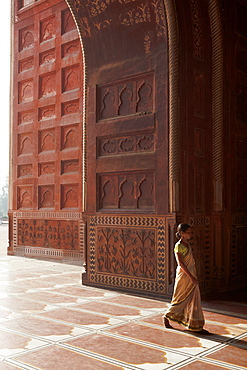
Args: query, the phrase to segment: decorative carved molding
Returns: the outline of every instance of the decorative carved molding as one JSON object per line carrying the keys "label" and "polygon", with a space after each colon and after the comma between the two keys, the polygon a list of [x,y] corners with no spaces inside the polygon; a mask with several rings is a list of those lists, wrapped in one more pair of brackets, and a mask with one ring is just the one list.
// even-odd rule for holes
{"label": "decorative carved molding", "polygon": [[180,192],[179,149],[179,136],[178,113],[178,84],[179,68],[178,70],[179,54],[178,29],[176,14],[175,4],[173,0],[164,0],[168,31],[169,73],[169,195],[170,201],[169,208],[171,213],[180,211],[179,197]]}
{"label": "decorative carved molding", "polygon": [[215,0],[209,0],[208,4],[209,8],[209,14],[211,26],[212,42],[212,107],[213,129],[212,147],[213,149],[213,171],[214,193],[214,211],[221,211],[223,208],[223,201],[222,197],[223,187],[223,80],[224,82],[223,73],[223,45],[221,23],[219,8],[219,3]]}

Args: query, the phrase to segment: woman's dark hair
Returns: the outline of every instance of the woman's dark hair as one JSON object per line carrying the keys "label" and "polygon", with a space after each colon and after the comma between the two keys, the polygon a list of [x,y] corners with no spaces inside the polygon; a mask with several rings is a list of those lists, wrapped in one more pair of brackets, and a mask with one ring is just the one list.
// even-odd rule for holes
{"label": "woman's dark hair", "polygon": [[189,224],[185,223],[182,223],[178,225],[176,235],[177,238],[180,239],[182,235],[181,236],[181,232],[186,232],[191,226]]}

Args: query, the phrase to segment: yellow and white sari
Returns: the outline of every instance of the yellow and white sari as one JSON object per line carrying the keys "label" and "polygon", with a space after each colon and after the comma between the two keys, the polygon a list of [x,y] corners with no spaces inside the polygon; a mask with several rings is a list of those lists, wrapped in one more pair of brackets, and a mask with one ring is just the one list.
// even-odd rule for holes
{"label": "yellow and white sari", "polygon": [[[176,275],[174,289],[172,300],[170,306],[164,315],[168,319],[176,322],[185,327],[186,329],[194,331],[202,331],[204,324],[204,318],[201,306],[201,298],[200,293],[199,286],[192,283],[191,280],[185,273],[179,265],[178,266],[176,271]],[[191,247],[187,248],[179,242],[175,245],[174,251],[181,251],[183,255],[184,263],[193,276],[197,277],[196,273],[195,262],[192,254]]]}

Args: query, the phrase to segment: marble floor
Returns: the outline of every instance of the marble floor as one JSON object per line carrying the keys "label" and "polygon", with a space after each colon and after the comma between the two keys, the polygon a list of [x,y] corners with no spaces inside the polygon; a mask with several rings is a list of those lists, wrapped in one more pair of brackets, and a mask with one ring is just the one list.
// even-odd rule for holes
{"label": "marble floor", "polygon": [[175,324],[175,329],[164,329],[162,315],[169,302],[142,298],[107,290],[81,286],[81,267],[72,265],[11,256],[6,256],[7,225],[0,225],[0,370],[14,370],[19,369],[32,370],[36,369],[49,370],[156,370],[171,369],[196,370],[247,369],[247,307],[244,299],[228,299],[222,298],[203,300],[203,306],[206,322],[205,328],[212,333],[207,336],[194,335]]}

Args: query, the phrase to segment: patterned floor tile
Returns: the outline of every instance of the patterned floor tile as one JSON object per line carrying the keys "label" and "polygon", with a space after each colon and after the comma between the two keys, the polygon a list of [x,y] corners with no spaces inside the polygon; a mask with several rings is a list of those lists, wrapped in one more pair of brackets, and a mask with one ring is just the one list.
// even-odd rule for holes
{"label": "patterned floor tile", "polygon": [[[8,332],[0,329],[0,355],[4,357],[23,352],[24,351],[29,350],[46,345],[47,343],[40,340],[30,338],[30,337],[25,336],[11,332]],[[0,364],[0,370],[1,368],[1,362]]]}
{"label": "patterned floor tile", "polygon": [[96,354],[96,353],[106,357],[132,365],[142,369],[148,369],[161,370],[182,361],[188,357],[167,351],[152,348],[148,346],[101,334],[93,334],[68,341],[67,345],[88,351]]}
{"label": "patterned floor tile", "polygon": [[243,348],[239,347],[235,344],[232,344],[225,347],[206,356],[208,358],[222,362],[228,364],[236,365],[244,367],[247,367],[247,355],[246,348]]}
{"label": "patterned floor tile", "polygon": [[97,370],[122,370],[122,368],[118,366],[105,362],[99,359],[92,358],[88,356],[66,349],[55,346],[43,349],[22,356],[18,356],[13,359],[17,360],[20,364],[33,366],[36,368],[44,370],[52,370],[56,369],[61,370],[66,370],[70,369],[75,370],[83,370],[81,369],[90,370],[88,369]]}
{"label": "patterned floor tile", "polygon": [[32,316],[23,317],[7,321],[8,322],[1,323],[1,326],[16,332],[19,333],[24,333],[30,336],[38,337],[47,339],[53,341],[63,340],[67,338],[71,338],[71,336],[81,335],[88,331],[81,328],[76,328],[73,326],[60,323]]}
{"label": "patterned floor tile", "polygon": [[126,307],[118,305],[114,305],[110,303],[103,301],[99,301],[95,302],[85,303],[81,305],[77,305],[77,308],[90,311],[93,312],[97,312],[109,315],[114,316],[125,319],[126,320],[130,320],[138,318],[141,316],[145,316],[150,315],[150,312],[146,310],[143,310],[131,307]]}
{"label": "patterned floor tile", "polygon": [[31,300],[24,299],[16,297],[8,297],[10,298],[0,299],[0,307],[4,308],[18,312],[23,312],[30,313],[39,312],[45,310],[45,309],[47,305],[44,303],[31,301]]}
{"label": "patterned floor tile", "polygon": [[171,349],[174,349],[182,353],[196,355],[219,344],[215,341],[191,335],[184,332],[178,332],[171,330],[154,328],[136,323],[133,322],[110,329],[107,329],[107,332],[117,335],[142,341]]}
{"label": "patterned floor tile", "polygon": [[123,294],[104,301],[107,301],[112,303],[116,303],[122,305],[131,306],[140,308],[145,309],[158,309],[159,311],[163,309],[165,310],[168,306],[169,305],[165,302],[164,302],[148,299],[126,295]]}
{"label": "patterned floor tile", "polygon": [[114,325],[121,324],[122,321],[105,316],[95,313],[79,311],[77,306],[75,309],[69,309],[63,308],[54,310],[44,313],[43,313],[38,316],[62,321],[66,323],[71,323],[75,325],[80,325],[88,329],[98,330],[106,328],[110,325]]}

